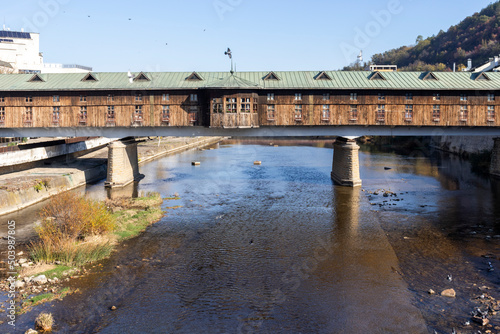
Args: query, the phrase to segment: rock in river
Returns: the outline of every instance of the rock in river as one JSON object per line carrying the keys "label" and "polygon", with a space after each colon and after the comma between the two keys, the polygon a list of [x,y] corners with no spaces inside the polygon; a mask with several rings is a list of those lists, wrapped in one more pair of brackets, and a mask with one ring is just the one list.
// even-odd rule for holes
{"label": "rock in river", "polygon": [[47,282],[48,281],[46,276],[44,275],[40,275],[36,277],[32,280],[35,284],[36,283],[40,285],[46,284]]}
{"label": "rock in river", "polygon": [[441,296],[454,298],[455,296],[456,298],[456,293],[454,289],[448,289],[446,290],[445,290],[441,292]]}

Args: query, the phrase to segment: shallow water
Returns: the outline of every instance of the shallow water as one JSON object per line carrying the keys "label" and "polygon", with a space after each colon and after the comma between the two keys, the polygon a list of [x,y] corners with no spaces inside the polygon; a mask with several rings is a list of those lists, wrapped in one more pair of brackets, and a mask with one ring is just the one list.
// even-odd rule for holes
{"label": "shallow water", "polygon": [[[145,177],[137,187],[124,190],[130,193],[157,191],[165,198],[177,193],[182,199],[163,203],[167,215],[138,238],[128,241],[93,274],[70,283],[82,292],[45,307],[55,314],[59,333],[406,333],[449,332],[466,320],[475,284],[487,284],[498,291],[498,275],[483,270],[480,256],[487,251],[498,254],[499,239],[484,240],[484,234],[498,235],[498,187],[495,181],[471,175],[467,163],[440,155],[429,158],[420,154],[360,153],[363,187],[354,189],[334,186],[330,179],[332,151],[322,143],[306,146],[298,143],[274,141],[281,146],[275,147],[264,141],[250,143],[233,141],[217,146],[215,150],[191,151],[157,160],[140,168]],[[427,295],[428,288],[438,290],[454,287],[459,295],[455,301]],[[87,195],[97,198],[107,197],[102,182],[87,188]],[[19,319],[19,326],[30,326],[35,316],[33,312]],[[379,190],[390,190],[399,196],[393,197],[371,194]],[[455,280],[451,283],[446,281],[447,273],[453,273]],[[191,161],[201,161],[201,166],[191,166]],[[255,160],[263,161],[261,166],[253,166]],[[179,204],[182,208],[166,209]],[[108,310],[113,304],[118,310]]]}

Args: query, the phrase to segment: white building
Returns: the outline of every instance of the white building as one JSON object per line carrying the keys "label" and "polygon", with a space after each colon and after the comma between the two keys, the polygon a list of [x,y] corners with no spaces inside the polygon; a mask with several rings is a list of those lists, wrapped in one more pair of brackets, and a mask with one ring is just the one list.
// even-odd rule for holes
{"label": "white building", "polygon": [[39,50],[39,43],[40,37],[38,33],[29,33],[22,31],[21,32],[6,30],[0,30],[0,61],[7,63],[11,65],[14,73],[84,73],[92,71],[93,68],[79,65],[49,64],[44,64],[43,55]]}
{"label": "white building", "polygon": [[39,72],[43,66],[43,57],[39,50],[39,33],[34,33],[18,32],[6,30],[0,30],[0,60],[9,63],[13,67],[15,72]]}

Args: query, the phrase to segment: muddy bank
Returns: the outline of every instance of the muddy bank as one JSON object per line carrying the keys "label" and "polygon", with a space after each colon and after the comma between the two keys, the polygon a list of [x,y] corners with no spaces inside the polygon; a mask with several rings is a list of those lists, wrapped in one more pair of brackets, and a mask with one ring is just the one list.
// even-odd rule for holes
{"label": "muddy bank", "polygon": [[[62,192],[68,191],[99,180],[106,178],[107,166],[107,147],[91,153],[69,162],[56,162],[46,166],[0,176],[0,215],[5,215],[33,205]],[[194,148],[207,146],[221,141],[223,137],[202,137],[200,138],[166,138],[149,141],[138,146],[139,165],[163,156]]]}

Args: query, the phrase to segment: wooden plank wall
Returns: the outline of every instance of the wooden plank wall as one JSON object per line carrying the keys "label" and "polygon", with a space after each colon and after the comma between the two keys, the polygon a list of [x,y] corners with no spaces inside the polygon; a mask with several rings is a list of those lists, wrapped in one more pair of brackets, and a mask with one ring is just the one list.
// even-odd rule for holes
{"label": "wooden plank wall", "polygon": [[[192,125],[215,126],[245,126],[267,125],[290,126],[313,125],[338,125],[357,124],[361,125],[454,126],[500,126],[497,115],[493,121],[489,121],[487,115],[488,106],[495,106],[495,114],[500,112],[500,92],[493,101],[488,101],[488,91],[452,91],[440,92],[440,100],[436,101],[431,91],[412,91],[413,99],[407,100],[405,91],[352,91],[357,94],[357,100],[351,100],[349,91],[293,91],[289,90],[242,92],[213,91],[195,90],[187,91],[114,91],[70,92],[0,92],[0,107],[6,108],[5,127],[18,127],[29,126],[23,122],[26,107],[31,107],[33,111],[33,127],[50,127],[54,126],[67,127],[83,126],[100,127],[110,126],[107,122],[107,114],[108,106],[114,106],[116,118],[114,126],[129,127],[133,125],[133,115],[137,105],[142,106],[143,126],[188,126]],[[255,97],[258,107],[258,116],[253,113],[253,104],[250,115],[234,116],[236,120],[231,120],[232,115],[211,114],[211,99],[215,96],[222,98],[233,96],[238,99],[238,113],[239,115],[240,98],[250,96],[252,105]],[[381,104],[385,105],[385,123],[377,122],[377,106]],[[170,106],[170,123],[162,123],[162,110],[164,105]],[[80,124],[79,119],[81,106],[87,106],[87,124]],[[60,107],[60,124],[53,124],[52,119],[53,107]],[[275,119],[271,121],[267,119],[267,106],[271,104],[275,105]],[[406,120],[404,114],[406,105],[413,105],[413,119]],[[467,106],[469,118],[465,121],[460,119],[460,108],[463,104]],[[440,105],[440,118],[438,123],[432,117],[433,105]],[[357,105],[358,117],[356,121],[351,121],[350,110],[352,105]],[[302,119],[298,122],[295,117],[295,108],[297,104],[302,105]],[[329,105],[330,115],[328,120],[322,120],[323,105]],[[193,107],[198,110],[196,123],[191,123],[189,113]],[[190,94],[198,94],[197,101],[190,101]],[[268,102],[267,95],[270,92],[274,94],[274,100]],[[302,100],[295,100],[295,93],[302,93]],[[330,93],[328,101],[323,99],[323,93]],[[385,100],[379,100],[378,93],[385,94]],[[467,101],[461,101],[460,94],[467,95]],[[59,103],[53,100],[54,95],[59,95]],[[163,100],[163,94],[169,94],[169,100]],[[27,96],[32,96],[32,102],[25,101]],[[142,100],[136,100],[136,94],[141,94]],[[86,101],[80,101],[80,95],[86,96]],[[112,101],[107,98],[110,93],[114,96]]]}

